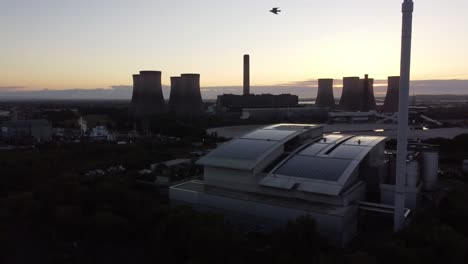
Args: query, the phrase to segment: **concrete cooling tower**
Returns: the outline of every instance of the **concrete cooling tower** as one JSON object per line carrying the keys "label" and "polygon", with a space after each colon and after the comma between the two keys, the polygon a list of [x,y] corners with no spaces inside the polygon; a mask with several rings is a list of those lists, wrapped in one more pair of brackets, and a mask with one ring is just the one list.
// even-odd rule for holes
{"label": "concrete cooling tower", "polygon": [[175,112],[178,106],[179,106],[179,108],[182,103],[183,91],[182,82],[182,78],[179,76],[175,76],[170,78],[171,83],[171,87],[169,101],[169,111],[171,112]]}
{"label": "concrete cooling tower", "polygon": [[[161,71],[140,71],[140,75],[137,87],[139,87],[140,94],[137,97],[135,115],[138,117],[145,117],[165,112],[165,101],[164,101],[161,83]],[[138,89],[136,89],[137,95],[138,93]]]}
{"label": "concrete cooling tower", "polygon": [[172,113],[176,114],[176,116],[181,118],[199,116],[201,112],[203,106],[200,88],[200,74],[182,74],[181,77],[171,77],[171,90],[169,102],[169,108]]}
{"label": "concrete cooling tower", "polygon": [[140,80],[140,76],[139,74],[135,74],[131,77],[133,77],[133,90],[132,94],[131,105],[132,109],[135,109],[136,106],[141,97],[140,95],[141,91]]}
{"label": "concrete cooling tower", "polygon": [[316,101],[316,105],[321,107],[325,107],[334,108],[335,106],[335,102],[333,92],[333,79],[319,79],[318,82],[318,89]]}
{"label": "concrete cooling tower", "polygon": [[383,112],[388,113],[393,113],[398,112],[399,104],[399,93],[400,77],[398,76],[390,76],[392,77],[388,77],[388,87],[387,92],[382,110]]}
{"label": "concrete cooling tower", "polygon": [[376,110],[376,103],[375,99],[373,86],[374,82],[374,79],[369,79],[367,75],[366,75],[364,79],[360,79],[360,84],[362,91],[363,89],[363,94],[361,100],[361,106],[360,111],[365,112],[371,111],[372,110]]}
{"label": "concrete cooling tower", "polygon": [[342,95],[340,99],[339,108],[345,111],[359,111],[361,108],[361,99],[363,96],[363,89],[361,88],[360,81],[359,77],[343,77],[343,86]]}

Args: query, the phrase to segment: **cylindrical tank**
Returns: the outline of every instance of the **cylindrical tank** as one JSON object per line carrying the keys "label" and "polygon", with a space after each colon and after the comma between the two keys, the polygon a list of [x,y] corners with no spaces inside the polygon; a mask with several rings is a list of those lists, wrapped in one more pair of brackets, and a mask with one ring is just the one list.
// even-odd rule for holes
{"label": "cylindrical tank", "polygon": [[418,160],[413,160],[408,163],[407,164],[407,169],[406,176],[407,174],[406,180],[406,184],[408,187],[415,188],[418,186],[419,178],[419,164]]}
{"label": "cylindrical tank", "polygon": [[246,54],[245,56],[244,54],[244,58],[243,63],[244,61],[243,70],[243,95],[249,95],[250,93],[250,58],[248,54]]}
{"label": "cylindrical tank", "polygon": [[318,106],[323,107],[328,107],[333,108],[335,105],[334,97],[333,92],[333,79],[319,79],[318,82],[318,87],[317,96],[315,104]]}
{"label": "cylindrical tank", "polygon": [[433,191],[437,187],[438,179],[438,172],[439,156],[438,152],[434,151],[423,152],[423,189],[427,191]]}

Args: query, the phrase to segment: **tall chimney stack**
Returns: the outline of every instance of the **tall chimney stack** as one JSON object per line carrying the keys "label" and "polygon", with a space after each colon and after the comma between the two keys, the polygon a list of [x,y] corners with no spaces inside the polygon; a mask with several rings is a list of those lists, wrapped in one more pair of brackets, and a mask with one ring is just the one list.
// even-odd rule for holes
{"label": "tall chimney stack", "polygon": [[243,95],[249,95],[250,93],[250,59],[248,54],[245,54],[244,57],[244,69],[243,78]]}
{"label": "tall chimney stack", "polygon": [[397,155],[396,174],[395,197],[394,230],[396,232],[401,230],[404,226],[404,216],[406,184],[406,171],[408,128],[408,110],[410,75],[411,53],[412,21],[412,16],[414,8],[413,0],[404,0],[402,7],[403,16],[402,21],[401,57],[400,72],[399,108],[398,121]]}

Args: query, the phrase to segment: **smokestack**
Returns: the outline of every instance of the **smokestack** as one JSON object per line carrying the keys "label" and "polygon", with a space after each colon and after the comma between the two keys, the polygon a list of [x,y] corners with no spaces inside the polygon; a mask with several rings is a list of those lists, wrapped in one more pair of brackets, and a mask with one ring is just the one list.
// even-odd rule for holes
{"label": "smokestack", "polygon": [[250,58],[248,54],[247,54],[245,55],[244,56],[244,63],[243,86],[243,95],[249,95],[250,93]]}
{"label": "smokestack", "polygon": [[340,109],[347,111],[359,111],[361,107],[362,89],[360,89],[360,77],[343,77],[343,85],[342,94],[339,105]]}
{"label": "smokestack", "polygon": [[163,97],[161,81],[161,71],[140,71],[140,81],[141,99],[139,103],[142,106],[143,112],[138,113],[144,116],[152,115],[154,114],[163,112],[165,107],[165,102]]}
{"label": "smokestack", "polygon": [[413,0],[404,0],[402,7],[403,16],[402,21],[401,57],[400,72],[399,108],[398,121],[397,159],[396,170],[395,201],[394,227],[394,231],[398,231],[402,229],[404,225],[404,218],[406,182],[406,171],[408,128],[408,108],[410,77],[411,53],[412,21],[412,15],[414,8]]}
{"label": "smokestack", "polygon": [[398,112],[399,103],[398,102],[399,93],[400,77],[398,76],[392,76],[388,77],[388,86],[386,95],[383,106],[382,111],[386,113],[394,113]]}
{"label": "smokestack", "polygon": [[335,102],[333,92],[333,79],[319,79],[318,82],[318,89],[316,101],[315,103],[317,106],[324,107],[334,108],[335,104]]}

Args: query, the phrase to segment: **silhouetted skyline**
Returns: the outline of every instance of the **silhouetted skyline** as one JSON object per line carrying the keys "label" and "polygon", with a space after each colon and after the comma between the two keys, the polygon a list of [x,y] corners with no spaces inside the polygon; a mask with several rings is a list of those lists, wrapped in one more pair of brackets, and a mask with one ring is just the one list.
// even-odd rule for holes
{"label": "silhouetted skyline", "polygon": [[[317,2],[305,1],[285,1],[277,4],[266,1],[155,1],[151,0],[125,1],[104,0],[100,1],[45,1],[20,0],[16,1],[4,1],[0,6],[0,27],[3,39],[2,48],[4,56],[0,62],[0,87],[23,86],[32,89],[50,88],[54,89],[107,87],[111,85],[131,83],[130,77],[134,69],[158,69],[164,72],[161,83],[170,84],[169,78],[181,72],[198,72],[203,76],[202,87],[239,85],[243,72],[238,66],[239,56],[248,53],[255,58],[255,66],[251,70],[251,85],[271,85],[317,78],[339,78],[365,73],[378,79],[384,79],[390,75],[398,75],[400,36],[400,1],[374,0],[339,1],[335,0]],[[468,79],[467,65],[468,57],[468,35],[466,31],[468,2],[463,0],[453,0],[449,5],[443,1],[428,0],[418,3],[418,12],[414,21],[415,32],[412,75],[412,79]],[[280,6],[283,13],[277,16],[268,12],[274,4]]]}

